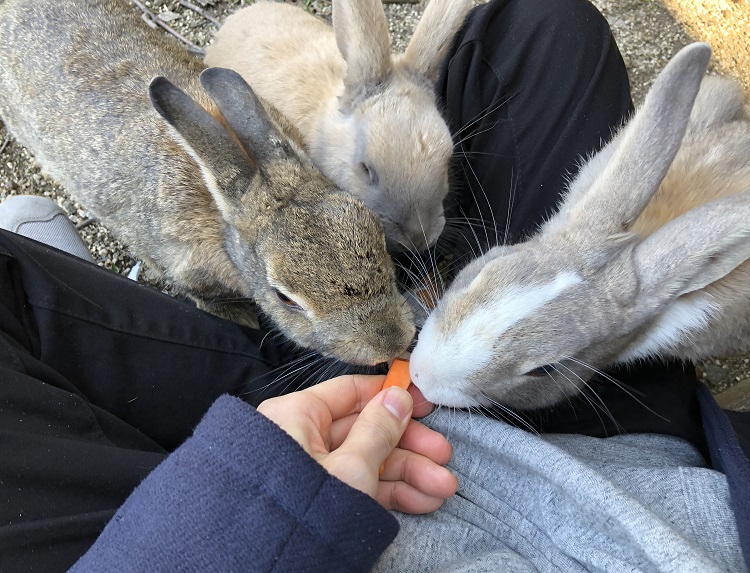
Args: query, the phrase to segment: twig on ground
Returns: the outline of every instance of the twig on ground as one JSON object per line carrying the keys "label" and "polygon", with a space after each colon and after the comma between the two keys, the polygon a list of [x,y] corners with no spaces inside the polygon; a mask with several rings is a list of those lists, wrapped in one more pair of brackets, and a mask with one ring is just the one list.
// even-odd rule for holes
{"label": "twig on ground", "polygon": [[90,225],[96,221],[96,219],[92,217],[89,217],[76,225],[75,227],[78,231]]}
{"label": "twig on ground", "polygon": [[192,42],[180,34],[161,20],[158,16],[149,10],[143,3],[138,0],[132,0],[132,2],[142,10],[146,14],[150,17],[153,22],[163,28],[169,33],[187,45],[191,52],[197,54],[202,54],[204,53],[203,49]]}
{"label": "twig on ground", "polygon": [[220,22],[215,18],[202,9],[198,6],[186,0],[179,0],[179,3],[183,6],[195,12],[208,20],[218,28],[222,27],[221,26]]}
{"label": "twig on ground", "polygon": [[7,132],[5,137],[1,145],[0,146],[0,152],[1,154],[10,141],[11,136],[9,132]]}

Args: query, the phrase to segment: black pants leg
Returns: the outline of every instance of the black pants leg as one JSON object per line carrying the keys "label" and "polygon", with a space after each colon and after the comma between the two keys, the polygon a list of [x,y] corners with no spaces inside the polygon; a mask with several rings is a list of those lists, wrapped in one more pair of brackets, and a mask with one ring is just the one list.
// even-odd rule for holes
{"label": "black pants leg", "polygon": [[482,243],[517,242],[535,231],[538,225],[554,211],[567,178],[577,170],[580,160],[600,148],[627,117],[632,109],[627,72],[606,21],[591,4],[577,0],[494,0],[475,9],[460,34],[442,68],[438,90],[456,141],[455,192],[447,211],[451,220],[460,224],[464,216],[475,222],[480,218],[489,230],[476,233]]}
{"label": "black pants leg", "polygon": [[[267,373],[285,359],[278,346],[260,342],[265,333],[246,329],[212,316],[147,287],[23,237],[0,231],[0,493],[0,572],[64,571],[87,549],[130,492],[167,454],[187,437],[211,403],[222,393],[239,393],[262,387],[269,379]],[[256,404],[268,393],[277,393],[272,386],[264,392],[250,392],[244,396]]]}

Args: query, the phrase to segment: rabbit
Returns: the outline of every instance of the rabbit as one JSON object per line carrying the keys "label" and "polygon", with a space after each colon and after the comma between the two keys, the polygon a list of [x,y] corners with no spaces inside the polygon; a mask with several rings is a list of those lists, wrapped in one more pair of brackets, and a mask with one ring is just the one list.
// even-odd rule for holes
{"label": "rabbit", "polygon": [[166,275],[179,292],[194,298],[202,309],[253,326],[255,303],[291,341],[352,364],[375,365],[401,354],[411,342],[415,331],[410,311],[397,286],[382,227],[372,212],[321,174],[301,148],[296,130],[272,107],[266,108],[242,78],[232,70],[207,68],[170,39],[146,26],[123,0],[6,0],[0,3],[0,36],[6,39],[0,52],[0,116],[17,139],[31,151],[44,169],[134,252]]}
{"label": "rabbit", "polygon": [[698,91],[712,52],[708,44],[694,43],[681,50],[665,67],[638,112],[601,151],[589,159],[569,186],[558,210],[530,240],[516,245],[494,247],[462,269],[425,321],[410,359],[412,380],[430,402],[457,407],[503,405],[527,411],[551,406],[577,393],[595,373],[605,367],[649,357],[695,359],[729,355],[750,348],[750,127],[738,85],[727,78],[707,77]]}
{"label": "rabbit", "polygon": [[384,226],[390,252],[421,251],[434,244],[446,224],[442,205],[449,189],[449,166],[453,149],[451,133],[435,103],[434,87],[440,64],[472,4],[471,0],[430,0],[404,54],[392,55],[386,17],[380,0],[333,0],[333,26],[297,7],[282,3],[259,1],[229,16],[206,49],[205,64],[236,69],[261,96],[272,104],[298,128],[311,158],[337,185],[360,199],[378,214]]}

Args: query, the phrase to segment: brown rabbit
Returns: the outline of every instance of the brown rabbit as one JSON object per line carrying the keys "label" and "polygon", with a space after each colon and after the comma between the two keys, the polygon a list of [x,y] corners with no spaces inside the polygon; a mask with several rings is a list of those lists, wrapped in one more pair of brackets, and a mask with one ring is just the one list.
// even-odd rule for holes
{"label": "brown rabbit", "polygon": [[376,364],[402,353],[415,331],[407,304],[398,292],[381,225],[375,215],[324,177],[302,151],[295,130],[273,109],[264,106],[237,73],[222,69],[208,69],[169,39],[142,24],[127,4],[119,0],[11,0],[0,3],[0,115],[16,138],[30,150],[45,169],[138,255],[163,271],[179,290],[193,298],[206,310],[251,325],[255,319],[250,298],[295,342],[351,363]]}

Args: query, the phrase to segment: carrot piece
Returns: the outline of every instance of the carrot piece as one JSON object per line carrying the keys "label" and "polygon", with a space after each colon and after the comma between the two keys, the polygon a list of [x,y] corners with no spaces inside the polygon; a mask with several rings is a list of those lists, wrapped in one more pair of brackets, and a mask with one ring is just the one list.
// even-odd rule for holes
{"label": "carrot piece", "polygon": [[[397,386],[402,388],[407,389],[411,382],[409,370],[409,361],[399,358],[394,358],[394,359],[384,381],[382,389],[389,388],[393,386]],[[379,476],[382,476],[384,472],[384,464],[381,464],[379,471]]]}
{"label": "carrot piece", "polygon": [[402,388],[407,389],[411,382],[409,371],[409,361],[399,358],[394,358],[391,366],[387,374],[383,385],[383,389],[389,388],[393,386],[397,386]]}

